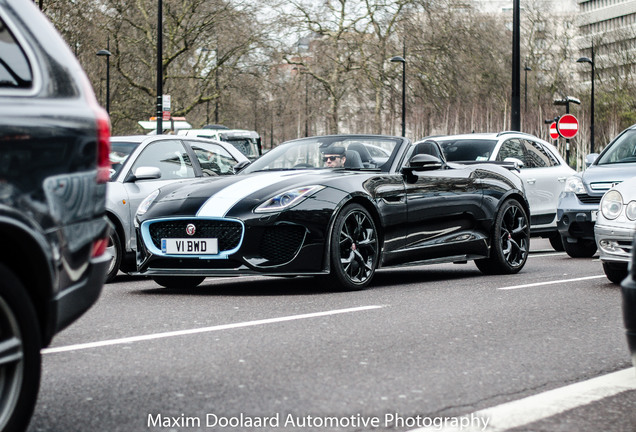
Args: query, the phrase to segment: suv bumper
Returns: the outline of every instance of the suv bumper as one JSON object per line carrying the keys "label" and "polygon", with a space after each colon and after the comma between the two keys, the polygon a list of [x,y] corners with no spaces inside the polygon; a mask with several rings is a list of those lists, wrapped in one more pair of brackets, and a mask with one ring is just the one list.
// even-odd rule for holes
{"label": "suv bumper", "polygon": [[587,204],[581,203],[573,193],[568,193],[561,196],[557,210],[557,228],[560,234],[564,237],[579,239],[594,239],[594,227],[599,206],[596,204]]}
{"label": "suv bumper", "polygon": [[80,316],[92,306],[98,298],[101,292],[106,276],[111,258],[110,253],[105,253],[98,257],[91,259],[87,275],[78,283],[67,288],[61,292],[52,300],[56,318],[54,334],[62,330]]}

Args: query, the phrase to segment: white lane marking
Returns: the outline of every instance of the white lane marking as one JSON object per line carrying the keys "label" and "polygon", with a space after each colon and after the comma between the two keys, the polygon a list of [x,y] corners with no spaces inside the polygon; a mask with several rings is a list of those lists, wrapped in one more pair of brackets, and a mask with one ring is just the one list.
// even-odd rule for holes
{"label": "white lane marking", "polygon": [[295,176],[304,173],[300,171],[292,172],[278,172],[266,173],[241,179],[211,196],[200,208],[197,213],[197,216],[214,217],[225,217],[228,211],[241,200],[253,193],[277,183],[286,177]]}
{"label": "white lane marking", "polygon": [[582,281],[587,280],[597,279],[607,277],[604,275],[597,275],[595,276],[590,276],[570,279],[556,280],[541,282],[513,286],[505,287],[498,288],[498,290],[509,290],[533,287],[566,283]]}
{"label": "white lane marking", "polygon": [[528,257],[546,257],[557,256],[566,255],[566,253],[564,252],[557,252],[541,251],[537,251],[535,252],[531,252]]}
{"label": "white lane marking", "polygon": [[365,311],[386,307],[381,305],[366,306],[303,314],[273,318],[207,327],[151,334],[121,338],[101,341],[49,348],[41,350],[41,354],[47,354],[88,349],[106,346],[122,344],[179,336],[233,329],[278,323],[297,320],[328,316],[349,313]]}
{"label": "white lane marking", "polygon": [[468,419],[479,418],[487,421],[487,425],[484,429],[482,421],[480,426],[473,425],[468,427],[447,427],[439,428],[425,427],[412,430],[409,432],[427,432],[431,431],[454,432],[461,430],[465,432],[501,432],[529,424],[587,404],[631,390],[636,390],[636,372],[635,368],[630,368],[559,388],[482,410],[462,417]]}

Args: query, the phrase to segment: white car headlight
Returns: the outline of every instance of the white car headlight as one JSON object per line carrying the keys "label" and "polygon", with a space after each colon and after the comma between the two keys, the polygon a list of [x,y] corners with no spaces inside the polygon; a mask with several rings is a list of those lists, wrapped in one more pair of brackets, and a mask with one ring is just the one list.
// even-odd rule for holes
{"label": "white car headlight", "polygon": [[626,210],[626,214],[627,218],[633,221],[636,220],[636,201],[632,201],[627,205]]}
{"label": "white car headlight", "polygon": [[578,176],[572,176],[567,179],[565,183],[564,192],[571,192],[577,194],[585,194],[586,190],[580,177]]}
{"label": "white car headlight", "polygon": [[602,213],[605,218],[612,220],[617,218],[620,214],[622,210],[623,206],[623,201],[622,196],[617,190],[613,190],[608,192],[603,196],[600,207]]}
{"label": "white car headlight", "polygon": [[316,185],[315,185],[292,189],[279,194],[271,198],[256,208],[255,212],[259,213],[280,211],[293,206],[301,202],[305,198],[311,194],[316,192],[324,188],[324,186]]}
{"label": "white car headlight", "polygon": [[154,191],[143,200],[139,206],[136,213],[137,216],[140,216],[146,213],[149,208],[159,194],[159,190],[158,189]]}

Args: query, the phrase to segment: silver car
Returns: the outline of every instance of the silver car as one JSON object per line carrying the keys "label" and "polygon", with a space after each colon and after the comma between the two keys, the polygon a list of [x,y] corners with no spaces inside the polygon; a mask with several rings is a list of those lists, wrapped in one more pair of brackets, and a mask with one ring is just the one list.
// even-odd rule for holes
{"label": "silver car", "polygon": [[599,257],[602,262],[604,271],[608,279],[618,285],[628,275],[628,264],[630,260],[632,248],[632,242],[636,233],[636,176],[615,186],[605,193],[601,201],[594,229],[595,239],[599,253]]}
{"label": "silver car", "polygon": [[112,136],[110,158],[112,166],[110,179],[107,189],[107,215],[112,226],[109,247],[112,257],[106,281],[110,281],[117,275],[118,271],[131,272],[136,270],[134,253],[136,246],[133,222],[139,204],[153,191],[167,184],[178,181],[187,181],[203,177],[233,175],[238,169],[249,164],[249,160],[231,144],[213,140],[171,135]]}
{"label": "silver car", "polygon": [[531,235],[548,237],[554,249],[564,250],[557,228],[556,214],[558,198],[564,189],[566,179],[574,174],[575,170],[569,167],[553,145],[535,136],[519,132],[501,132],[499,133],[476,133],[460,135],[432,137],[430,139],[439,143],[447,160],[451,162],[471,163],[488,161],[493,162],[514,162],[520,167],[520,176],[524,183],[526,195],[530,206]]}

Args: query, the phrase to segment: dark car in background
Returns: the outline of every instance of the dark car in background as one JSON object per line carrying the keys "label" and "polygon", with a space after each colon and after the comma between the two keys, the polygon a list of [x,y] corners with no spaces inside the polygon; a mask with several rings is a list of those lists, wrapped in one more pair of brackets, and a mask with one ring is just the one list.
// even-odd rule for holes
{"label": "dark car in background", "polygon": [[38,394],[41,370],[41,349],[49,345],[54,335],[82,315],[96,300],[100,294],[109,261],[106,249],[108,242],[108,227],[105,215],[105,197],[110,165],[108,157],[110,126],[108,115],[98,105],[88,79],[67,45],[31,0],[0,0],[0,239],[0,431],[21,431],[27,428]]}
{"label": "dark car in background", "polygon": [[592,257],[597,251],[594,229],[598,214],[600,202],[604,194],[617,184],[629,178],[636,176],[636,124],[621,132],[599,155],[593,154],[587,156],[586,161],[590,164],[584,172],[578,173],[567,179],[564,191],[559,200],[557,211],[557,225],[562,237],[565,250],[570,257]]}

